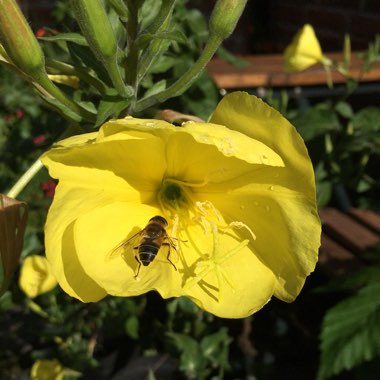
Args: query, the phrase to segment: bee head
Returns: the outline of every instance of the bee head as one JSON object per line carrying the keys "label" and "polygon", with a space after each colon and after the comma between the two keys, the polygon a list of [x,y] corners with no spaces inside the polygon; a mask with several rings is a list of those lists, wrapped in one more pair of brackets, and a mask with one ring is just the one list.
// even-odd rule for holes
{"label": "bee head", "polygon": [[162,225],[165,227],[169,226],[167,221],[164,217],[160,216],[155,216],[153,217],[149,220],[149,222],[153,221]]}

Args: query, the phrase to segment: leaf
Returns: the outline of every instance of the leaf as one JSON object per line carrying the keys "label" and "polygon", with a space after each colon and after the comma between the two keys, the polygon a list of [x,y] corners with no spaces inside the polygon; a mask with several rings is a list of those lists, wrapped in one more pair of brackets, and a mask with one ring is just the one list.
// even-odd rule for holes
{"label": "leaf", "polygon": [[[110,116],[114,117],[118,117],[121,112],[127,108],[130,103],[130,100],[121,97],[117,95],[115,90],[113,95],[104,96],[100,102],[98,110],[97,119],[96,117],[95,127],[102,125]],[[108,92],[111,93],[111,91]]]}
{"label": "leaf", "polygon": [[321,182],[317,182],[317,203],[318,207],[326,207],[329,202],[331,198],[332,194],[333,184],[329,181],[319,181]]}
{"label": "leaf", "polygon": [[358,112],[353,119],[353,125],[354,129],[359,131],[363,133],[370,132],[376,132],[380,131],[380,108],[376,107],[367,107]]}
{"label": "leaf", "polygon": [[100,79],[108,86],[111,87],[113,86],[109,76],[107,72],[102,64],[96,57],[92,52],[88,46],[83,46],[75,44],[71,42],[68,42],[67,45],[70,53],[75,64],[84,66],[88,68],[92,68]]}
{"label": "leaf", "polygon": [[52,36],[44,37],[39,37],[39,39],[46,41],[56,42],[59,41],[66,41],[72,42],[76,44],[84,46],[88,46],[88,44],[85,38],[85,37],[78,33],[60,33],[60,34]]}
{"label": "leaf", "polygon": [[228,366],[228,347],[232,339],[228,335],[227,328],[223,327],[217,333],[209,335],[202,339],[200,346],[205,357],[213,362],[218,364],[225,368],[229,367]]}
{"label": "leaf", "polygon": [[380,355],[380,283],[377,277],[377,281],[369,284],[363,288],[355,295],[350,297],[339,303],[328,311],[325,316],[322,324],[321,341],[321,361],[318,376],[319,380],[326,379],[345,370],[349,370],[363,362],[371,360]]}
{"label": "leaf", "polygon": [[128,336],[134,339],[138,339],[139,335],[139,319],[135,316],[131,316],[126,320],[125,327],[125,331]]}
{"label": "leaf", "polygon": [[249,62],[243,59],[236,56],[223,47],[221,46],[220,46],[217,51],[216,53],[218,56],[220,58],[235,66],[239,68],[243,68],[248,66]]}
{"label": "leaf", "polygon": [[297,116],[293,121],[294,124],[301,135],[305,141],[309,141],[318,136],[330,131],[336,131],[341,129],[339,121],[336,115],[332,110],[326,109],[321,109],[314,107],[310,108],[303,113]]}
{"label": "leaf", "polygon": [[354,115],[354,113],[351,106],[347,102],[339,101],[335,106],[335,111],[342,116],[348,119],[351,119]]}
{"label": "leaf", "polygon": [[179,369],[184,372],[185,372],[188,378],[193,378],[203,370],[206,364],[206,360],[199,346],[199,343],[194,339],[184,334],[172,333],[168,333],[169,338],[171,339],[180,353],[180,360]]}
{"label": "leaf", "polygon": [[159,32],[155,34],[148,33],[144,33],[139,36],[136,41],[136,43],[140,49],[144,48],[147,45],[152,41],[156,39],[164,39],[174,41],[185,44],[187,42],[187,38],[186,37],[181,31],[177,30],[174,30],[170,31],[165,31]]}
{"label": "leaf", "polygon": [[144,97],[144,98],[149,96],[157,94],[165,90],[166,88],[166,80],[162,80],[156,83],[145,92]]}

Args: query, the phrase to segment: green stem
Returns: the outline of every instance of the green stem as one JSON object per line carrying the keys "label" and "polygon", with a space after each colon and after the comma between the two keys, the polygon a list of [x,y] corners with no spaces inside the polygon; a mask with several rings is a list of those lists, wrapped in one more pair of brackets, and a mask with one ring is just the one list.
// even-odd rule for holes
{"label": "green stem", "polygon": [[79,77],[79,78],[93,87],[101,94],[105,93],[107,89],[105,84],[101,81],[88,73],[85,68],[81,67],[75,67],[69,64],[52,59],[51,60],[47,59],[46,62],[46,66],[48,70],[50,69],[57,70],[59,74],[68,75],[74,75]]}
{"label": "green stem", "polygon": [[133,111],[139,112],[158,103],[161,103],[170,98],[178,96],[185,92],[199,76],[206,65],[210,60],[222,42],[222,39],[216,35],[211,35],[200,57],[190,69],[179,79],[167,89],[160,93],[143,99],[137,102]]}
{"label": "green stem", "polygon": [[36,82],[39,85],[53,97],[82,118],[90,122],[94,122],[96,117],[95,115],[81,107],[70,99],[56,86],[54,84],[48,77],[46,73],[42,73],[34,76],[33,78]]}
{"label": "green stem", "polygon": [[135,43],[138,35],[138,6],[137,1],[130,1],[128,4],[130,15],[127,26],[128,55],[126,61],[126,66],[127,70],[126,75],[126,81],[134,90],[135,99],[137,96],[137,70],[139,54],[139,50]]}
{"label": "green stem", "polygon": [[18,180],[12,188],[8,191],[7,196],[12,198],[16,198],[21,192],[25,187],[38,172],[43,166],[42,162],[38,158],[29,168]]}
{"label": "green stem", "polygon": [[117,56],[115,55],[116,56],[110,58],[103,61],[103,63],[112,81],[112,82],[116,89],[119,94],[124,97],[129,97],[133,95],[133,88],[129,86],[125,86],[123,79],[121,75],[117,61]]}

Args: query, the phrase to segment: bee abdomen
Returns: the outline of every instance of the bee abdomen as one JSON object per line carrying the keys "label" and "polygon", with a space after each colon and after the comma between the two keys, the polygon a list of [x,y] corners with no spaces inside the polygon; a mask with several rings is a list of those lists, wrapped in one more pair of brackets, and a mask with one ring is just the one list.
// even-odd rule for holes
{"label": "bee abdomen", "polygon": [[139,247],[139,259],[141,263],[145,266],[149,265],[154,259],[158,253],[159,247],[153,245],[147,244],[141,244]]}

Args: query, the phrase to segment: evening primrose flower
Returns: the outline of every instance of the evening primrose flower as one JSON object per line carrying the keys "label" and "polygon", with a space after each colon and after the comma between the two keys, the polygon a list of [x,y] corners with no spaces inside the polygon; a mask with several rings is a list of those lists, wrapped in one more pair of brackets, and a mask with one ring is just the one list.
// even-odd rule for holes
{"label": "evening primrose flower", "polygon": [[20,273],[19,282],[20,287],[25,294],[30,298],[34,298],[39,295],[47,292],[53,289],[57,285],[57,281],[51,272],[49,263],[45,257],[37,255],[32,255],[25,258],[22,265]]}
{"label": "evening primrose flower", "polygon": [[43,359],[45,360],[37,360],[33,365],[31,369],[31,378],[34,380],[64,380],[64,369],[60,362],[56,359],[50,360]]}
{"label": "evening primrose flower", "polygon": [[323,63],[324,59],[320,45],[313,28],[310,24],[306,24],[298,31],[291,44],[286,49],[284,53],[285,63],[285,69],[289,71],[301,71],[319,62]]}
{"label": "evening primrose flower", "polygon": [[[291,124],[275,110],[257,98],[241,91],[224,96],[208,123],[187,122],[178,128],[164,121],[127,118],[107,122],[96,132],[72,137],[62,141],[42,158],[52,177],[59,180],[46,223],[46,253],[54,274],[62,288],[69,294],[85,302],[97,301],[108,295],[133,296],[156,289],[164,298],[188,296],[201,308],[221,317],[239,318],[252,314],[261,308],[274,296],[287,302],[293,301],[300,291],[307,275],[315,268],[320,238],[320,223],[316,212],[313,169],[302,139]],[[143,229],[151,218],[157,215],[163,216],[168,222],[167,233],[176,249],[163,244],[155,259],[148,267],[142,266],[137,277],[136,242],[121,255],[112,258],[113,249]]]}

